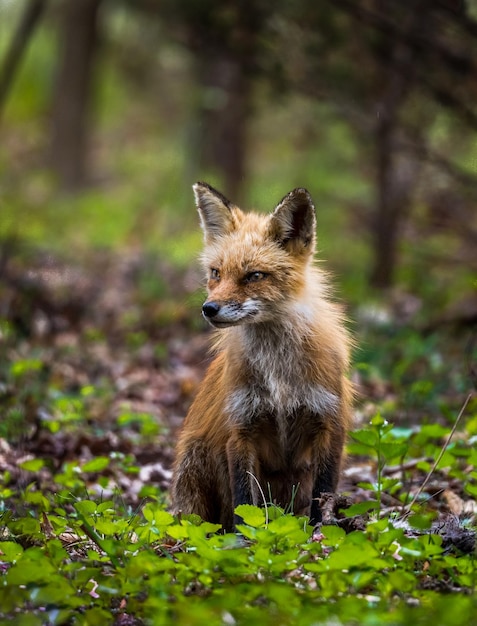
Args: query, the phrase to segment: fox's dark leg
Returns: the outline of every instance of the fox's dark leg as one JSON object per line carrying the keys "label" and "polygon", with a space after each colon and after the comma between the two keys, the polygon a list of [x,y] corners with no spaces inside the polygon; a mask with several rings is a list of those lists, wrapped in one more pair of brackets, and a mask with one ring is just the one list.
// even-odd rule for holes
{"label": "fox's dark leg", "polygon": [[338,481],[340,464],[338,460],[330,459],[326,465],[322,467],[315,480],[312,492],[312,498],[310,516],[310,524],[315,525],[322,521],[322,513],[319,503],[319,499],[322,493],[334,492]]}
{"label": "fox's dark leg", "polygon": [[333,434],[333,445],[324,447],[329,451],[323,459],[318,456],[318,460],[312,492],[312,498],[310,514],[310,522],[312,526],[322,521],[322,513],[319,503],[319,499],[322,493],[333,493],[337,489],[340,474],[342,454],[343,453],[344,433],[340,435]]}
{"label": "fox's dark leg", "polygon": [[[258,504],[257,489],[254,477],[257,477],[257,468],[255,450],[247,438],[237,435],[230,439],[227,446],[227,455],[232,497],[233,501],[232,505],[233,511],[238,506],[242,504]],[[242,518],[234,513],[234,527],[238,524],[242,523]]]}

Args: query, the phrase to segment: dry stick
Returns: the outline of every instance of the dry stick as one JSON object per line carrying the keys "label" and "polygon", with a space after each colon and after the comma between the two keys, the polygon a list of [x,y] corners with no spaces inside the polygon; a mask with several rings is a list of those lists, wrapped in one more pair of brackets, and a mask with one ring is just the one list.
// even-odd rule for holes
{"label": "dry stick", "polygon": [[460,411],[448,437],[437,458],[428,474],[411,502],[408,507],[409,509],[405,515],[407,515],[410,513],[411,509],[429,481],[431,476],[434,472],[441,459],[449,444],[453,436],[459,422],[469,402],[473,395],[473,392],[470,392],[467,397]]}

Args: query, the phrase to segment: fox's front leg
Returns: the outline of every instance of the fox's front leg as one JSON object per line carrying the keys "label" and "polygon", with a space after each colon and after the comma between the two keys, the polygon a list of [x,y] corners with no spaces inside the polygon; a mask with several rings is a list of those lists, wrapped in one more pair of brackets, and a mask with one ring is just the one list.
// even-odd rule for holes
{"label": "fox's front leg", "polygon": [[186,514],[198,514],[204,521],[219,522],[221,514],[221,504],[215,478],[217,469],[213,463],[214,457],[204,441],[197,439],[182,446],[178,452],[178,457],[175,464],[174,479],[171,490],[174,504],[176,511]]}
{"label": "fox's front leg", "polygon": [[[234,511],[236,507],[242,504],[249,504],[258,505],[258,500],[257,473],[258,465],[256,461],[256,452],[253,446],[246,436],[237,434],[230,439],[227,445],[227,457],[230,480],[232,499],[232,507]],[[234,513],[234,527],[243,522],[242,518]]]}
{"label": "fox's front leg", "polygon": [[326,463],[317,474],[314,484],[312,494],[312,498],[310,516],[310,524],[314,526],[322,521],[322,512],[319,502],[320,496],[324,493],[331,493],[335,491],[339,474],[340,464],[339,459],[329,458]]}
{"label": "fox's front leg", "polygon": [[315,443],[315,458],[317,462],[312,492],[312,498],[310,514],[310,524],[314,526],[322,521],[322,513],[319,501],[320,496],[324,493],[331,493],[335,492],[338,485],[343,452],[344,436],[344,431],[332,434],[325,431],[322,436]]}

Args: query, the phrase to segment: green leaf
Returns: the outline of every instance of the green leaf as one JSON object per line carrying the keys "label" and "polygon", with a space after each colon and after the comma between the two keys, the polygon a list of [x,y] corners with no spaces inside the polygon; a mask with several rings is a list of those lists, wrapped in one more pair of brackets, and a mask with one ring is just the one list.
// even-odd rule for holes
{"label": "green leaf", "polygon": [[244,504],[236,507],[235,512],[238,515],[243,519],[244,524],[251,526],[255,528],[262,527],[265,523],[265,515],[264,511],[260,508],[252,505]]}
{"label": "green leaf", "polygon": [[[189,532],[190,526],[183,523],[179,525],[179,524],[172,525],[167,528],[167,534],[174,539],[179,540],[183,540],[189,538]],[[150,533],[149,526],[148,528],[144,528],[138,529],[138,534],[146,539]]]}
{"label": "green leaf", "polygon": [[411,526],[419,530],[428,530],[431,528],[434,515],[429,515],[416,514],[409,516],[408,521]]}
{"label": "green leaf", "polygon": [[14,377],[18,377],[28,372],[33,371],[37,371],[41,369],[43,364],[41,360],[37,359],[23,359],[25,360],[20,360],[12,364],[10,369],[11,373]]}
{"label": "green leaf", "polygon": [[100,457],[96,457],[85,463],[82,467],[82,472],[100,472],[109,466],[111,460],[107,457],[101,456]]}
{"label": "green leaf", "polygon": [[309,530],[304,530],[304,522],[303,518],[299,518],[289,514],[288,515],[284,515],[270,522],[268,526],[268,531],[286,539],[286,543],[289,544],[298,545],[305,542],[309,539],[312,530],[310,526],[306,525]]}
{"label": "green leaf", "polygon": [[350,433],[351,438],[355,441],[364,445],[370,447],[374,449],[378,444],[378,434],[374,430],[366,429],[360,429],[362,430],[357,430]]}
{"label": "green leaf", "polygon": [[222,527],[222,525],[220,524],[214,524],[209,522],[203,521],[200,527],[202,531],[206,534],[210,534],[218,532]]}
{"label": "green leaf", "polygon": [[90,626],[103,626],[111,622],[112,617],[110,612],[98,607],[94,607],[82,612],[82,622]]}
{"label": "green leaf", "polygon": [[43,554],[32,554],[32,548],[23,553],[22,557],[14,566],[10,568],[6,574],[7,585],[26,585],[32,583],[36,583],[43,584],[50,576],[54,576],[58,573],[51,563],[47,560]]}
{"label": "green leaf", "polygon": [[343,542],[339,548],[328,556],[327,561],[328,569],[349,570],[357,568],[374,568],[375,566],[372,561],[378,556],[377,552],[371,543],[364,542],[360,545],[354,545]]}
{"label": "green leaf", "polygon": [[392,459],[397,458],[401,458],[407,453],[408,449],[408,444],[404,443],[386,442],[381,442],[379,445],[379,450],[382,457],[388,462]]}
{"label": "green leaf", "polygon": [[432,438],[437,438],[441,439],[449,434],[449,428],[436,423],[434,424],[426,424],[422,425],[420,429],[416,435],[416,439],[422,440]]}
{"label": "green leaf", "polygon": [[370,421],[371,425],[378,428],[382,427],[386,427],[388,424],[386,420],[384,419],[380,413],[377,413]]}
{"label": "green leaf", "polygon": [[464,488],[467,493],[475,498],[477,497],[477,484],[473,483],[467,483],[464,487]]}
{"label": "green leaf", "polygon": [[56,605],[66,605],[72,608],[81,606],[85,601],[77,596],[77,591],[73,585],[62,577],[56,574],[44,580],[44,584],[38,587],[32,591],[31,596],[32,601],[38,606],[47,604]]}
{"label": "green leaf", "polygon": [[111,520],[98,517],[95,521],[95,527],[96,531],[102,535],[111,535],[123,532],[125,529],[126,522],[123,520]]}
{"label": "green leaf", "polygon": [[74,503],[74,507],[77,511],[79,513],[84,516],[90,516],[96,512],[97,507],[96,503],[92,500],[81,500],[83,501],[78,501]]}
{"label": "green leaf", "polygon": [[431,464],[427,461],[423,460],[422,461],[418,461],[416,464],[416,468],[420,470],[425,473],[429,472],[431,468]]}
{"label": "green leaf", "polygon": [[23,470],[35,472],[39,471],[44,465],[44,461],[43,459],[35,458],[37,459],[33,459],[25,461],[19,465]]}
{"label": "green leaf", "polygon": [[27,503],[38,505],[41,510],[49,510],[50,504],[48,500],[43,493],[37,491],[33,491],[30,487],[24,495],[24,502],[29,502]]}
{"label": "green leaf", "polygon": [[352,505],[345,510],[344,509],[344,513],[347,517],[351,517],[357,515],[361,515],[371,510],[375,510],[379,508],[379,503],[375,500],[368,500],[370,501],[360,502]]}
{"label": "green leaf", "polygon": [[416,578],[413,572],[398,570],[388,572],[386,578],[386,583],[389,587],[391,592],[401,594],[404,592],[412,592],[413,589],[415,589],[416,582]]}
{"label": "green leaf", "polygon": [[8,541],[2,541],[0,544],[0,560],[8,562],[14,562],[23,554],[23,550],[22,546],[14,542]]}
{"label": "green leaf", "polygon": [[174,519],[173,515],[166,511],[158,505],[153,503],[149,503],[144,506],[143,510],[143,514],[146,520],[159,527],[163,527],[168,526],[174,523]]}
{"label": "green leaf", "polygon": [[376,487],[376,485],[369,482],[359,482],[358,485],[360,488],[371,491],[375,491]]}
{"label": "green leaf", "polygon": [[95,387],[92,385],[86,385],[81,388],[80,391],[81,396],[86,397],[93,395],[95,392]]}
{"label": "green leaf", "polygon": [[321,532],[323,536],[322,543],[329,546],[337,546],[345,539],[346,535],[345,531],[339,526],[330,525],[321,527]]}
{"label": "green leaf", "polygon": [[40,532],[40,524],[38,520],[34,518],[28,517],[22,517],[14,522],[13,527],[16,532],[27,536],[31,536],[35,535]]}
{"label": "green leaf", "polygon": [[103,514],[107,512],[113,513],[114,511],[114,505],[113,501],[109,500],[110,501],[105,501],[100,503],[97,505],[97,509],[98,513],[103,513]]}
{"label": "green leaf", "polygon": [[364,588],[368,587],[374,581],[376,577],[376,571],[372,569],[370,570],[361,570],[353,572],[350,577],[352,587],[358,590]]}

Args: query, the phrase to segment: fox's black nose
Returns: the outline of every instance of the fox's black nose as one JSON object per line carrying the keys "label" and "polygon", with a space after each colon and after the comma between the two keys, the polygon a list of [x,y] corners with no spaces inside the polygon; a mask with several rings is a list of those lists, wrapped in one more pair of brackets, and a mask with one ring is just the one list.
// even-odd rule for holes
{"label": "fox's black nose", "polygon": [[202,309],[203,315],[207,318],[212,318],[216,316],[220,310],[220,306],[217,302],[211,301],[209,302],[205,302],[203,305]]}

